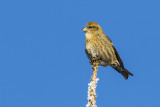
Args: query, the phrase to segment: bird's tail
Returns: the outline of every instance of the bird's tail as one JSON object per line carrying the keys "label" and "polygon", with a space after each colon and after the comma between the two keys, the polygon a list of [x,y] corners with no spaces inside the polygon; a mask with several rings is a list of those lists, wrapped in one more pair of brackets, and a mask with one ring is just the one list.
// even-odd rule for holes
{"label": "bird's tail", "polygon": [[127,80],[129,75],[133,76],[133,74],[126,69],[125,68],[119,73],[121,73],[126,80]]}
{"label": "bird's tail", "polygon": [[133,76],[134,75],[125,68],[117,67],[113,67],[115,70],[122,74],[125,79],[127,80],[129,75]]}

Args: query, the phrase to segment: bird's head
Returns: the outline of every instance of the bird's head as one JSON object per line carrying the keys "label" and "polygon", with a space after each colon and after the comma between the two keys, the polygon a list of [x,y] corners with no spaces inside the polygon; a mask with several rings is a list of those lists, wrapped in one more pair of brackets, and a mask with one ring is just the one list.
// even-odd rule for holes
{"label": "bird's head", "polygon": [[94,22],[90,22],[81,30],[87,33],[95,34],[99,33],[103,33],[103,31],[101,27],[100,27],[98,23]]}

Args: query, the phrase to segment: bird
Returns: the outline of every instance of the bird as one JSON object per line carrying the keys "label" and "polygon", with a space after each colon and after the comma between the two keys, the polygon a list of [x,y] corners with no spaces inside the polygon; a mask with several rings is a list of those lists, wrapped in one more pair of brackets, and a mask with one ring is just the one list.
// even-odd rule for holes
{"label": "bird", "polygon": [[95,22],[88,22],[88,24],[81,30],[85,32],[85,52],[87,56],[90,61],[90,62],[92,65],[94,61],[98,61],[99,65],[103,66],[105,67],[110,66],[117,71],[122,74],[125,79],[127,80],[129,75],[133,76],[134,75],[125,68],[123,63],[121,59],[119,54],[118,53],[111,40],[103,31],[99,24]]}

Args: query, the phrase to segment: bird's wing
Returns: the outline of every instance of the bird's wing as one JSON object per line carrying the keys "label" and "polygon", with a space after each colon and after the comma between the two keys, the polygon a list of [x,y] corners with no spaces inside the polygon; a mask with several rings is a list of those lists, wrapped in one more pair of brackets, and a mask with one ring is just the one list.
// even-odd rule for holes
{"label": "bird's wing", "polygon": [[113,48],[115,52],[116,57],[118,61],[119,62],[121,67],[124,68],[123,62],[122,61],[115,47],[113,45]]}
{"label": "bird's wing", "polygon": [[[119,54],[118,53],[116,49],[113,45],[113,43],[112,46],[115,53],[117,59],[120,64],[121,67],[125,67],[124,66]],[[112,42],[110,38],[106,35],[106,38],[112,43]]]}

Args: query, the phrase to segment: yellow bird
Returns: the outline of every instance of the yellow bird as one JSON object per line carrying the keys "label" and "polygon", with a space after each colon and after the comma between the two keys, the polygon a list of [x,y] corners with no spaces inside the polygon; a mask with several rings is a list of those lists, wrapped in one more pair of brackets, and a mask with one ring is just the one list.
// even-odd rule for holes
{"label": "yellow bird", "polygon": [[85,33],[85,50],[86,54],[89,59],[91,64],[96,60],[97,62],[98,60],[99,65],[106,67],[106,66],[110,66],[123,75],[126,80],[127,80],[129,75],[133,76],[133,74],[127,70],[124,66],[122,61],[118,53],[112,43],[112,42],[108,36],[104,33],[102,29],[99,25],[98,23],[94,22],[90,22],[85,26],[86,27],[82,29]]}

